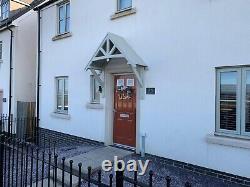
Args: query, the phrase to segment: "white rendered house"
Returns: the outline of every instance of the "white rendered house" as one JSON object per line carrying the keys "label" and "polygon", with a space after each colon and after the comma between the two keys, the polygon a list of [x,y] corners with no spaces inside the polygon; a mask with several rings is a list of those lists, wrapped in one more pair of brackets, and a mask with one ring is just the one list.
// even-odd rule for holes
{"label": "white rendered house", "polygon": [[145,137],[145,151],[152,154],[246,177],[250,177],[250,167],[246,163],[250,162],[249,88],[250,84],[249,53],[250,45],[249,41],[250,35],[250,2],[246,0],[213,1],[209,0],[200,1],[162,0],[155,1],[149,0],[113,0],[107,1],[91,0],[58,1],[52,0],[36,8],[40,16],[39,69],[39,109],[40,127],[46,128],[86,138],[103,142],[107,145],[120,145],[134,147],[137,153],[144,150],[143,141]]}
{"label": "white rendered house", "polygon": [[37,13],[31,9],[38,4],[38,1],[16,1],[2,0],[1,4],[0,38],[0,114],[12,115],[16,118],[17,114],[17,103],[20,102],[31,103],[36,101],[36,63],[37,53],[36,49],[37,43]]}

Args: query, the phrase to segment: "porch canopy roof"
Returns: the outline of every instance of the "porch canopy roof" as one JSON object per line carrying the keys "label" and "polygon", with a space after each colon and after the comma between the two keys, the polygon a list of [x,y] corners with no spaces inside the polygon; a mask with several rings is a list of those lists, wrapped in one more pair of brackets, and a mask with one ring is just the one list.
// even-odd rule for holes
{"label": "porch canopy roof", "polygon": [[95,71],[96,70],[102,70],[109,61],[110,59],[119,58],[123,58],[126,60],[127,64],[131,66],[131,68],[139,82],[141,86],[143,85],[142,80],[140,76],[140,74],[137,70],[137,66],[143,67],[147,67],[147,66],[143,61],[131,47],[123,37],[122,39],[122,37],[112,33],[108,33],[94,54],[90,61],[85,68],[85,70],[90,70],[101,85],[104,86],[103,82],[100,78]]}

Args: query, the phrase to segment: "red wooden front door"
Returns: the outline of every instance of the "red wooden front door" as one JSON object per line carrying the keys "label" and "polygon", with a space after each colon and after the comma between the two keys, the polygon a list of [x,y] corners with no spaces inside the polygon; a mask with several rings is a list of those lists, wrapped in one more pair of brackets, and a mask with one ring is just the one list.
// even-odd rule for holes
{"label": "red wooden front door", "polygon": [[130,146],[135,147],[136,141],[136,87],[136,83],[135,79],[133,75],[116,75],[114,79],[114,127],[113,131],[114,143],[126,145]]}

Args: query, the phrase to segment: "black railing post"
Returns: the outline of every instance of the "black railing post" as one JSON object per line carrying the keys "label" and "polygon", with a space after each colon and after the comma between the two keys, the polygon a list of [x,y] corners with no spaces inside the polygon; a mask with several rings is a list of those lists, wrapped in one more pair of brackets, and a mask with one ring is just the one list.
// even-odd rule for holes
{"label": "black railing post", "polygon": [[134,187],[137,187],[137,181],[138,183],[137,179],[138,175],[137,175],[138,173],[138,169],[136,167],[136,170],[134,172]]}
{"label": "black railing post", "polygon": [[112,187],[113,181],[113,174],[110,174],[109,177],[110,181],[110,185],[108,186]]}
{"label": "black railing post", "polygon": [[57,176],[58,162],[58,155],[56,155],[58,154],[54,155],[54,172],[55,176],[54,185],[56,187],[57,185]]}
{"label": "black railing post", "polygon": [[41,176],[42,174],[41,179],[41,186],[43,187],[44,181],[44,175],[45,161],[45,151],[43,151],[42,156],[42,171]]}
{"label": "black railing post", "polygon": [[102,186],[101,185],[101,176],[102,174],[100,169],[98,172],[98,187]]}
{"label": "black railing post", "polygon": [[81,173],[82,163],[80,163],[78,164],[79,170],[78,175],[79,173],[78,180],[78,187],[82,186],[81,185]]}
{"label": "black railing post", "polygon": [[38,187],[39,175],[39,148],[37,148],[36,151],[36,187]]}
{"label": "black railing post", "polygon": [[88,170],[88,187],[90,187],[91,181],[90,183],[91,177],[91,167],[89,165]]}
{"label": "black railing post", "polygon": [[9,115],[7,119],[8,123],[8,137],[10,137],[10,128],[11,124],[10,120],[10,116]]}
{"label": "black railing post", "polygon": [[[48,172],[49,170],[48,175],[48,187],[50,186],[50,175],[51,161],[51,153],[49,150],[49,154],[48,167]],[[54,179],[54,178],[53,177],[53,179]]]}
{"label": "black railing post", "polygon": [[31,156],[30,160],[31,164],[30,167],[30,187],[32,187],[33,183],[33,173],[34,159],[34,147],[31,146]]}
{"label": "black railing post", "polygon": [[20,184],[21,182],[20,186],[22,187],[23,185],[23,167],[24,153],[24,144],[22,141],[21,146],[21,167],[20,165],[21,169],[20,178]]}
{"label": "black railing post", "polygon": [[185,183],[185,187],[191,187],[191,183],[187,182]]}
{"label": "black railing post", "polygon": [[65,178],[64,180],[65,176],[65,157],[63,157],[62,160],[62,187],[64,187],[64,186]]}
{"label": "black railing post", "polygon": [[70,187],[72,187],[72,182],[73,184],[72,180],[73,170],[73,160],[70,160]]}
{"label": "black railing post", "polygon": [[19,177],[18,179],[19,173],[19,154],[20,142],[21,141],[17,140],[16,149],[16,187],[18,187],[18,182],[19,180],[18,181]]}
{"label": "black railing post", "polygon": [[168,175],[166,178],[166,181],[167,187],[170,187],[171,179]]}
{"label": "black railing post", "polygon": [[149,172],[149,186],[152,187],[153,185],[153,171],[151,169]]}
{"label": "black railing post", "polygon": [[[123,187],[124,180],[124,176],[122,175],[124,175],[124,171],[116,171],[116,187]],[[122,165],[119,161],[118,165],[118,169],[121,170],[122,166]]]}
{"label": "black railing post", "polygon": [[3,184],[4,180],[3,182],[4,176],[3,176],[4,174],[4,166],[3,168],[4,164],[4,137],[2,134],[0,137],[0,187],[2,187],[5,185]]}

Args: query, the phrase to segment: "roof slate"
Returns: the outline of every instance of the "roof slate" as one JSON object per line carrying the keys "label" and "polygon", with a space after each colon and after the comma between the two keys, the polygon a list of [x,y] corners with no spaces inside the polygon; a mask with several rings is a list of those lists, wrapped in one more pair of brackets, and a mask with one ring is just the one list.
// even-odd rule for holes
{"label": "roof slate", "polygon": [[23,2],[28,3],[31,5],[28,7],[24,7],[16,10],[10,11],[9,17],[6,19],[1,21],[0,24],[0,28],[2,28],[10,24],[15,20],[23,15],[33,9],[37,6],[45,1],[46,0],[22,0]]}

